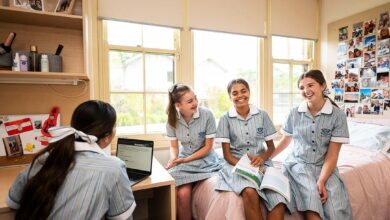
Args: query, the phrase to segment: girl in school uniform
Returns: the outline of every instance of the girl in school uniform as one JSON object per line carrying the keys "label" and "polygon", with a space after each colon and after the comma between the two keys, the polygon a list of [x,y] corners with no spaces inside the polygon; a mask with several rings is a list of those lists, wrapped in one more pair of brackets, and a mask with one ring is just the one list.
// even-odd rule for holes
{"label": "girl in school uniform", "polygon": [[95,100],[90,100],[79,105],[72,114],[71,127],[55,127],[48,129],[52,137],[49,145],[37,154],[30,165],[18,176],[9,191],[7,202],[9,207],[16,210],[15,220],[42,219],[67,219],[71,220],[78,219],[130,219],[136,205],[126,171],[125,163],[117,158],[106,154],[103,149],[107,147],[115,136],[116,112],[110,104]]}
{"label": "girl in school uniform", "polygon": [[[235,79],[230,82],[227,88],[230,98],[234,105],[229,111],[221,117],[217,131],[217,141],[222,142],[223,153],[225,161],[223,168],[219,173],[219,178],[217,182],[216,190],[221,191],[232,191],[242,196],[246,219],[263,219],[260,207],[260,196],[264,202],[269,211],[267,219],[283,219],[286,201],[282,195],[270,190],[260,191],[256,185],[250,181],[236,174],[232,174],[233,167],[244,154],[248,154],[253,166],[259,166],[264,164],[267,166],[273,166],[272,162],[269,158],[275,149],[273,140],[277,135],[275,128],[267,113],[254,106],[249,104],[250,90],[248,83],[243,79]],[[264,146],[264,141],[267,147]]]}
{"label": "girl in school uniform", "polygon": [[292,109],[289,114],[286,122],[281,129],[283,136],[275,151],[273,156],[277,155],[288,146],[293,138],[294,144],[289,155],[283,165],[283,173],[289,177],[292,193],[292,200],[288,208],[293,211],[303,212],[306,219],[347,220],[352,218],[351,209],[346,189],[336,166],[341,145],[349,142],[349,137],[346,116],[328,96],[328,92],[325,79],[321,71],[317,70],[312,70],[301,75],[298,81],[298,87],[304,100],[299,106]]}
{"label": "girl in school uniform", "polygon": [[221,169],[220,160],[213,148],[213,142],[216,131],[216,126],[214,117],[211,111],[203,107],[199,107],[197,99],[193,91],[189,86],[182,84],[175,84],[169,89],[168,121],[166,128],[168,137],[171,141],[170,154],[170,159],[166,167],[175,180],[177,189],[177,213],[179,219],[192,219],[191,200],[191,196],[193,184],[197,182],[211,177]]}

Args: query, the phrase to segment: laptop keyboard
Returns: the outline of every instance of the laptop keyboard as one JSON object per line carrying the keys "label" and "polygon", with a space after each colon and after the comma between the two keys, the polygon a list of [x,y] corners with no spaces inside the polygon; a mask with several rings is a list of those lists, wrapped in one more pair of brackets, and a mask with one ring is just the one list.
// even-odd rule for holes
{"label": "laptop keyboard", "polygon": [[128,176],[130,181],[136,181],[141,179],[145,177],[145,175],[133,173],[128,172]]}

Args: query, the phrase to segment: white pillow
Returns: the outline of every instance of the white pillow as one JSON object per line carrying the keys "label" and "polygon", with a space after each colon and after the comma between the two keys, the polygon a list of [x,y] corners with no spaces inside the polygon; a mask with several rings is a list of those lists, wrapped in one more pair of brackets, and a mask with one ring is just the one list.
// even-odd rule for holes
{"label": "white pillow", "polygon": [[361,147],[370,150],[382,150],[390,139],[390,126],[384,126],[375,124],[371,124],[354,122],[349,121],[348,126],[350,137],[350,145]]}

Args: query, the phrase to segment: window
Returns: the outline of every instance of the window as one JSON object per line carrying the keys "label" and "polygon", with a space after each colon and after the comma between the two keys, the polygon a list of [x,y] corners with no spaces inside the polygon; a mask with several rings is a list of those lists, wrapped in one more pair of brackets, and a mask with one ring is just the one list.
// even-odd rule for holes
{"label": "window", "polygon": [[103,25],[105,27],[108,51],[108,64],[109,86],[108,97],[110,102],[117,111],[117,134],[142,134],[161,133],[165,132],[165,125],[167,118],[165,111],[168,104],[168,88],[174,83],[175,75],[176,56],[178,45],[178,30],[170,28],[152,26],[105,20]]}
{"label": "window", "polygon": [[298,104],[302,101],[297,84],[298,77],[303,73],[308,71],[313,66],[313,61],[314,41],[308,40],[273,36],[272,39],[273,73],[273,122],[278,125],[282,124],[290,109]]}
{"label": "window", "polygon": [[258,69],[259,63],[259,43],[260,41],[258,37],[203,31],[193,31],[194,37],[194,88],[200,104],[205,106],[211,109],[218,120],[224,112],[228,111],[231,104],[227,91],[227,85],[229,81],[235,78],[243,78],[250,84],[251,94],[251,103],[257,105],[259,101],[258,99],[259,83],[258,79],[259,73]]}

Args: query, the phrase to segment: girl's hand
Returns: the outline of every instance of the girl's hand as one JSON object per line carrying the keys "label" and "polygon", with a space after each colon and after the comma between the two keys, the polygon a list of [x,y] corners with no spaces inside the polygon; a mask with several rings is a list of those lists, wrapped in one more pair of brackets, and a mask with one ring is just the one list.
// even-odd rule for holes
{"label": "girl's hand", "polygon": [[327,198],[327,192],[324,182],[320,181],[317,182],[317,187],[320,197],[321,203],[324,204],[326,202]]}
{"label": "girl's hand", "polygon": [[265,160],[264,159],[261,155],[259,156],[251,156],[249,153],[248,156],[251,161],[251,165],[257,167],[263,164]]}
{"label": "girl's hand", "polygon": [[164,167],[167,169],[169,169],[177,165],[175,162],[176,159],[177,161],[177,158],[171,158],[168,162],[166,166]]}
{"label": "girl's hand", "polygon": [[187,159],[185,158],[178,158],[174,160],[173,159],[173,163],[175,163],[177,165],[182,163],[186,163],[187,161]]}

